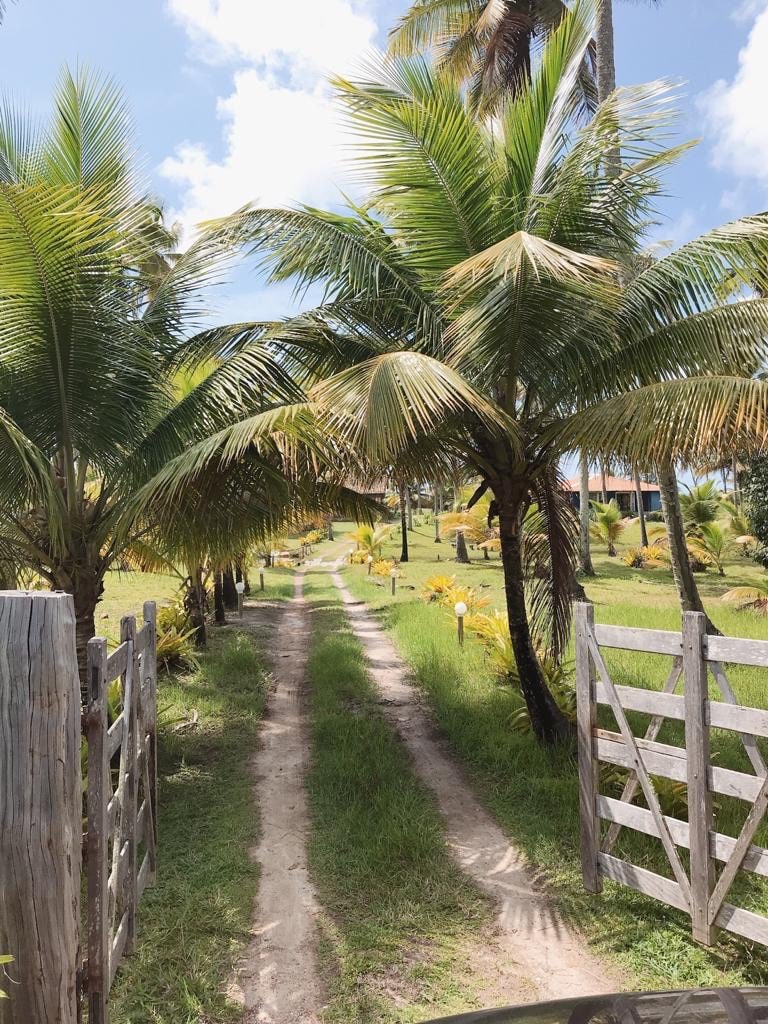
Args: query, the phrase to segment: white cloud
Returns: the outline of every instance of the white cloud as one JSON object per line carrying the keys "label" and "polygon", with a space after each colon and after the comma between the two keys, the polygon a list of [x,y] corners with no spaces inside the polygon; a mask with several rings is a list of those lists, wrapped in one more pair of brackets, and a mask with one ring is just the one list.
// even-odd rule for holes
{"label": "white cloud", "polygon": [[200,221],[228,213],[250,201],[263,205],[283,205],[298,202],[326,205],[338,198],[338,187],[343,186],[345,134],[325,81],[329,70],[346,71],[374,44],[376,25],[359,0],[294,0],[280,5],[262,0],[168,0],[171,13],[187,31],[199,59],[234,63],[232,92],[218,102],[225,147],[223,158],[215,160],[200,141],[187,141],[162,163],[160,172],[180,188],[180,207],[174,214],[188,228]]}
{"label": "white cloud", "polygon": [[768,92],[768,7],[765,0],[758,5],[753,3],[750,8],[754,19],[746,45],[740,52],[738,69],[732,81],[720,80],[701,98],[700,102],[715,136],[713,156],[716,165],[744,178],[754,178],[768,185],[768,121],[765,116],[765,103]]}

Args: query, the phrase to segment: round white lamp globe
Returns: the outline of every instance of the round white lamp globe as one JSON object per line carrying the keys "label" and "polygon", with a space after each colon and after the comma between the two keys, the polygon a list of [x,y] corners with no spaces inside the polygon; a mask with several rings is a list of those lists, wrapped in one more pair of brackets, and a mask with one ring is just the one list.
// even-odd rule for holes
{"label": "round white lamp globe", "polygon": [[460,601],[455,604],[454,609],[455,615],[460,618],[466,616],[468,609],[467,603]]}
{"label": "round white lamp globe", "polygon": [[241,581],[235,583],[236,590],[238,594],[244,594],[245,590],[245,582]]}

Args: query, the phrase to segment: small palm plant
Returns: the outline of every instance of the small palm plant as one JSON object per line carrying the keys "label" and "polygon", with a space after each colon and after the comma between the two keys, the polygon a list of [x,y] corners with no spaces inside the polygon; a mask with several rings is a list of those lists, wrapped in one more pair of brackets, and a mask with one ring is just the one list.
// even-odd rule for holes
{"label": "small palm plant", "polygon": [[487,534],[487,529],[484,520],[474,511],[461,511],[457,512],[448,512],[439,516],[441,530],[444,535],[454,535],[456,539],[456,561],[466,564],[470,561],[467,549],[467,543],[479,543],[485,541]]}
{"label": "small palm plant", "polygon": [[382,553],[383,545],[390,540],[393,532],[393,527],[383,524],[377,524],[371,525],[363,524],[350,534],[350,539],[355,542],[361,551],[376,558],[380,558]]}
{"label": "small palm plant", "polygon": [[595,538],[604,542],[607,546],[609,557],[615,557],[617,553],[616,548],[616,542],[624,530],[621,512],[615,500],[605,503],[596,501],[591,501],[594,517],[591,527],[591,533]]}
{"label": "small palm plant", "polygon": [[768,616],[768,578],[764,578],[753,586],[744,586],[733,588],[723,595],[722,600],[736,605],[739,610],[750,610],[759,615]]}
{"label": "small palm plant", "polygon": [[680,495],[680,504],[683,516],[683,522],[686,534],[690,536],[696,533],[702,525],[715,522],[721,510],[722,496],[714,480],[708,480],[687,488],[687,493]]}
{"label": "small palm plant", "polygon": [[688,544],[689,553],[695,561],[705,565],[713,565],[721,576],[725,576],[724,560],[732,549],[735,543],[732,537],[724,527],[715,522],[707,522],[700,524],[697,534],[691,538]]}

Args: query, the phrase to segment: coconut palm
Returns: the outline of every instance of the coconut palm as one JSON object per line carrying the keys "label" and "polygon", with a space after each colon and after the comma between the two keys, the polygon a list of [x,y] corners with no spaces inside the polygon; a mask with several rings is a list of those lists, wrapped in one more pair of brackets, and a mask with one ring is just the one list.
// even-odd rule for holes
{"label": "coconut palm", "polygon": [[[297,504],[314,502],[327,510],[333,486],[312,487],[316,469],[296,438],[303,413],[288,405],[303,397],[275,356],[258,343],[259,328],[251,324],[249,352],[234,352],[179,396],[177,372],[191,350],[187,337],[197,332],[210,348],[227,349],[244,333],[241,327],[201,331],[205,308],[201,290],[222,272],[220,245],[203,240],[160,270],[164,250],[156,249],[157,218],[135,175],[130,123],[121,96],[113,85],[83,72],[61,76],[50,125],[37,132],[10,106],[0,110],[0,563],[37,572],[53,587],[73,594],[81,668],[107,570],[127,549],[150,542],[180,564],[199,565],[207,551],[215,565],[277,522],[291,518]],[[151,281],[142,276],[145,267],[152,267]],[[221,437],[224,426],[237,429]]]}
{"label": "coconut palm", "polygon": [[483,518],[474,511],[463,511],[443,513],[440,517],[441,530],[444,535],[453,535],[456,540],[456,561],[467,565],[470,561],[466,542],[479,543],[486,540],[487,528]]}
{"label": "coconut palm", "polygon": [[688,536],[695,536],[704,524],[715,523],[721,510],[722,496],[714,480],[707,480],[701,483],[686,487],[686,493],[680,495],[680,503],[685,531]]}
{"label": "coconut palm", "polygon": [[[570,593],[577,539],[575,515],[562,490],[557,464],[564,453],[584,445],[595,459],[615,453],[641,466],[676,450],[678,425],[681,452],[703,445],[696,412],[714,410],[714,395],[736,395],[732,374],[745,357],[764,347],[768,314],[764,299],[722,302],[721,278],[762,259],[768,247],[768,219],[758,216],[709,233],[623,281],[617,269],[638,250],[642,230],[659,189],[658,172],[683,150],[664,148],[670,120],[668,91],[658,85],[615,92],[585,127],[575,127],[580,72],[593,28],[579,8],[562,20],[542,52],[529,89],[507,99],[491,127],[475,118],[460,87],[419,59],[390,59],[376,64],[362,81],[337,83],[362,139],[361,164],[369,198],[346,213],[277,209],[248,211],[218,226],[219,233],[257,250],[273,279],[325,284],[327,302],[282,328],[297,354],[322,380],[309,391],[317,415],[375,466],[409,463],[411,477],[422,478],[457,456],[469,463],[492,496],[492,516],[498,518],[510,633],[534,730],[545,741],[564,735],[568,726],[546,687],[536,648],[560,654],[569,637]],[[549,549],[548,574],[525,582],[522,519],[536,501]],[[714,372],[724,376],[690,383],[691,393],[681,401],[679,375]],[[605,160],[620,134],[620,180],[606,173]]]}
{"label": "coconut palm", "polygon": [[[545,39],[560,23],[569,8],[563,0],[416,0],[390,31],[390,51],[398,55],[413,55],[430,48],[435,51],[437,66],[460,82],[468,82],[473,104],[486,110],[492,109],[508,92],[515,93],[526,88],[531,76],[533,46]],[[589,68],[585,66],[582,83],[587,97],[594,100],[594,88]]]}
{"label": "coconut palm", "polygon": [[734,539],[723,526],[716,522],[710,522],[700,523],[695,534],[690,540],[688,546],[689,552],[694,559],[704,565],[713,565],[717,570],[720,576],[725,576],[724,560],[733,549],[735,543]]}
{"label": "coconut palm", "polygon": [[605,503],[592,500],[591,505],[594,517],[591,528],[592,536],[606,544],[609,557],[615,557],[617,553],[615,544],[625,529],[620,510],[615,500]]}

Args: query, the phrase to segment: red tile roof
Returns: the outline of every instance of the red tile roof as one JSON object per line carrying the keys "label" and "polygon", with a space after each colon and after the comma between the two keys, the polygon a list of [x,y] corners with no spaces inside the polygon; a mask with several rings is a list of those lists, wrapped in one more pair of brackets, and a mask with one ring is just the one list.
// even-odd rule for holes
{"label": "red tile roof", "polygon": [[[606,479],[606,489],[609,492],[617,493],[635,492],[634,480],[609,476]],[[589,491],[601,493],[602,489],[602,481],[600,476],[590,477],[589,484]],[[579,477],[566,481],[566,490],[573,492],[578,492],[580,488]],[[659,492],[659,485],[641,481],[641,490],[645,492]]]}

